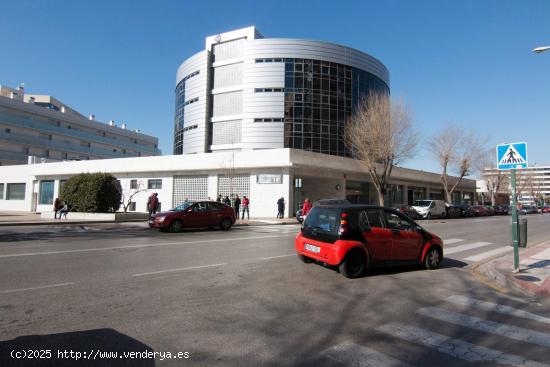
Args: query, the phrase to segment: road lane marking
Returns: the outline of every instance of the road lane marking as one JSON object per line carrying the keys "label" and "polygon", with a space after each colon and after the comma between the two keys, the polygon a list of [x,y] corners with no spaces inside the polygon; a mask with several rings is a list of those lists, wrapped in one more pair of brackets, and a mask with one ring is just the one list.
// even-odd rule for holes
{"label": "road lane marking", "polygon": [[550,324],[550,318],[545,317],[525,311],[521,310],[505,305],[501,305],[471,298],[459,295],[454,295],[447,298],[446,301],[452,303],[459,305],[476,308],[485,311],[489,311],[509,315],[516,317],[528,319],[544,323]]}
{"label": "road lane marking", "polygon": [[488,361],[511,366],[550,367],[550,366],[536,361],[526,359],[520,356],[514,355],[469,343],[465,341],[440,334],[416,327],[395,323],[390,323],[377,328],[376,329],[381,332],[400,339],[434,349],[442,353],[470,362]]}
{"label": "road lane marking", "polygon": [[236,241],[251,240],[275,238],[280,237],[280,233],[278,236],[257,236],[241,237],[218,239],[205,240],[178,242],[174,242],[150,244],[119,246],[102,248],[95,248],[71,250],[50,251],[44,252],[35,252],[12,254],[0,255],[0,258],[5,258],[29,256],[50,255],[73,253],[101,251],[107,251],[121,249],[130,249],[154,247],[173,246],[178,245],[195,244],[204,243],[221,242]]}
{"label": "road lane marking", "polygon": [[[493,244],[489,242],[475,242],[469,244],[461,245],[449,248],[445,248],[444,252],[446,256],[447,255],[478,248],[486,246]],[[445,241],[444,244],[445,246]]]}
{"label": "road lane marking", "polygon": [[285,255],[281,255],[268,257],[260,258],[259,260],[263,261],[265,260],[269,260],[279,258],[289,257],[292,256],[296,256],[296,254],[287,254]]}
{"label": "road lane marking", "polygon": [[443,241],[444,245],[454,244],[455,243],[460,242],[465,240],[462,239],[452,238],[450,239],[444,239]]}
{"label": "road lane marking", "polygon": [[435,319],[466,327],[480,331],[520,341],[539,345],[545,347],[550,347],[550,334],[524,328],[509,325],[487,320],[464,314],[457,313],[436,307],[427,307],[418,309],[416,313]]}
{"label": "road lane marking", "polygon": [[476,262],[498,255],[508,252],[512,252],[512,248],[510,247],[501,247],[503,248],[498,248],[493,250],[481,253],[477,255],[471,256],[464,259],[464,260],[469,261]]}
{"label": "road lane marking", "polygon": [[321,354],[326,357],[345,366],[370,367],[414,367],[411,365],[370,348],[362,346],[349,342],[345,342],[322,351]]}
{"label": "road lane marking", "polygon": [[62,283],[47,285],[35,287],[25,288],[16,289],[4,290],[0,290],[0,294],[28,291],[32,290],[36,290],[52,288],[66,286],[73,285],[75,284],[71,282],[69,283]]}
{"label": "road lane marking", "polygon": [[142,273],[134,274],[131,276],[137,277],[149,275],[153,275],[167,273],[183,271],[200,269],[214,267],[218,267],[228,265],[228,263],[221,263],[217,264],[212,264],[208,265],[196,266],[181,268],[177,268],[158,271]]}

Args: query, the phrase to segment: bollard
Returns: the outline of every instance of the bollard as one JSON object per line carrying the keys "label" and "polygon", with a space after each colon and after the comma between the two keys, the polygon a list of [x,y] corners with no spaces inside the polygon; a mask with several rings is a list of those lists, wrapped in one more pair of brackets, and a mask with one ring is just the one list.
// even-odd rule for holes
{"label": "bollard", "polygon": [[526,248],[527,244],[527,224],[528,222],[527,218],[523,218],[519,219],[518,227],[519,237],[519,241],[518,246],[522,248]]}

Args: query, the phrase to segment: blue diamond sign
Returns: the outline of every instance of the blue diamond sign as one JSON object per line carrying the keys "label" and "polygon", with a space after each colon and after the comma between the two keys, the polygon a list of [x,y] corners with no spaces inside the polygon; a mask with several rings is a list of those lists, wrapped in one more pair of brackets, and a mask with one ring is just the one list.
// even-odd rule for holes
{"label": "blue diamond sign", "polygon": [[519,169],[528,167],[527,150],[527,143],[523,142],[519,143],[501,144],[496,147],[497,159],[497,168],[500,170]]}

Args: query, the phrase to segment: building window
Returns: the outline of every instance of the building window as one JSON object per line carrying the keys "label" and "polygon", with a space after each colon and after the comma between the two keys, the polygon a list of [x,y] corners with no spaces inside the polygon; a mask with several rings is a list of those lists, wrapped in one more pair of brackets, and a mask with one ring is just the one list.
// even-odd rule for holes
{"label": "building window", "polygon": [[148,182],[148,189],[162,189],[162,179],[149,179]]}
{"label": "building window", "polygon": [[4,183],[0,184],[0,200],[4,199],[4,184],[2,184]]}
{"label": "building window", "polygon": [[40,181],[40,187],[39,202],[42,206],[43,205],[53,204],[54,188],[54,181]]}
{"label": "building window", "polygon": [[5,131],[7,133],[11,133],[11,129],[10,128],[6,128]]}
{"label": "building window", "polygon": [[129,211],[136,211],[136,202],[131,202],[129,206]]}
{"label": "building window", "polygon": [[25,192],[26,184],[24,183],[8,183],[7,186],[6,196],[6,200],[24,200],[25,198]]}
{"label": "building window", "polygon": [[135,180],[131,180],[130,183],[130,189],[137,189],[138,187],[138,185],[137,180],[133,179]]}

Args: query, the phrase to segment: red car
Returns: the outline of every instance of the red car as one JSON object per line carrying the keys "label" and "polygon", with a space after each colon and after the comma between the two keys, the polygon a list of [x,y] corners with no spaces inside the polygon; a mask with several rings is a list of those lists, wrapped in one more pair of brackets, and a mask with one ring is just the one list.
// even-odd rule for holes
{"label": "red car", "polygon": [[149,220],[149,227],[172,232],[180,232],[185,228],[219,227],[224,230],[229,230],[236,220],[234,209],[226,204],[212,201],[201,201],[197,202],[186,202],[166,212],[155,213]]}
{"label": "red car", "polygon": [[380,265],[386,265],[412,263],[422,264],[428,269],[436,269],[443,258],[443,242],[441,238],[425,230],[404,214],[394,209],[364,205],[341,205],[316,206],[309,213],[295,241],[295,246],[299,259],[306,263],[316,261],[338,267],[342,275],[348,278],[355,278],[360,276],[367,268]]}
{"label": "red car", "polygon": [[474,213],[474,216],[488,216],[489,214],[488,210],[483,206],[479,205],[475,205],[471,207]]}
{"label": "red car", "polygon": [[546,205],[542,208],[542,212],[545,213],[550,213],[550,206],[546,206]]}

